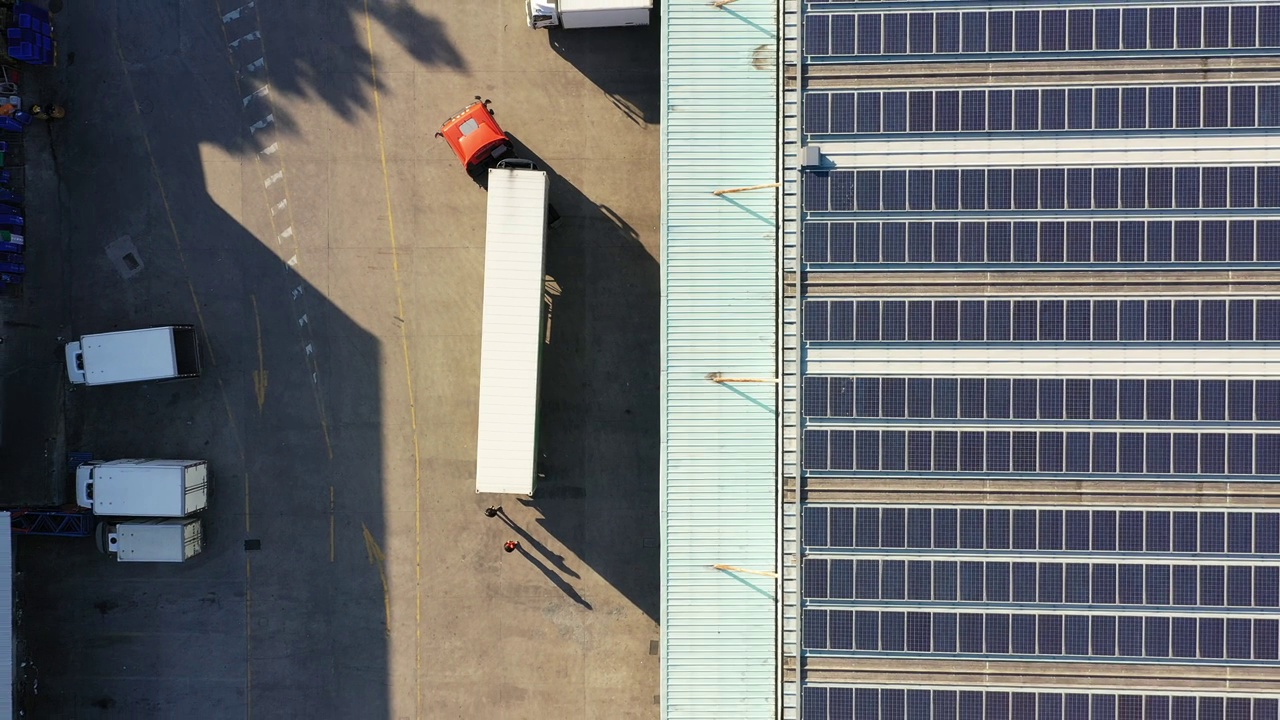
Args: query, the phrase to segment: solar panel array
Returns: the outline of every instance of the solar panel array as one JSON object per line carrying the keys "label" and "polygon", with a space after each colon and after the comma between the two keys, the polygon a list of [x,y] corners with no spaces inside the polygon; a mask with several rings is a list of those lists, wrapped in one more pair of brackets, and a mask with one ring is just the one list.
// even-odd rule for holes
{"label": "solar panel array", "polygon": [[967,341],[987,343],[1024,342],[1149,343],[1160,342],[1280,342],[1280,299],[1205,299],[1064,300],[1044,299],[936,300],[806,300],[804,308],[804,338],[809,342],[946,342]]}
{"label": "solar panel array", "polygon": [[1280,127],[1280,85],[1217,85],[1213,86],[1149,86],[887,91],[874,90],[842,92],[815,91],[805,94],[804,132],[812,134],[968,133],[1045,131],[1144,130]]}
{"label": "solar panel array", "polygon": [[803,224],[803,253],[806,264],[814,268],[827,264],[846,264],[881,270],[887,266],[911,264],[1059,266],[1063,265],[1126,266],[1161,264],[1214,263],[1247,267],[1280,263],[1280,221],[1243,219],[1227,220],[1136,220],[1002,220],[990,221],[930,220],[811,221]]}
{"label": "solar panel array", "polygon": [[1280,47],[1280,5],[1152,7],[946,11],[936,12],[867,12],[808,15],[804,24],[804,51],[808,57],[911,56],[917,60],[931,56],[997,55],[1015,53],[1040,54],[1123,53],[1137,55],[1159,52],[1172,53],[1212,49],[1218,54]]}
{"label": "solar panel array", "polygon": [[1059,424],[1063,420],[1086,422],[1096,420],[1153,421],[1187,421],[1280,422],[1280,380],[1132,378],[990,378],[930,377],[857,377],[811,375],[804,378],[801,409],[806,418],[909,418],[914,420],[1011,419]]}
{"label": "solar panel array", "polygon": [[[804,509],[802,542],[807,551],[828,554],[850,548],[880,555],[897,550],[935,550],[946,556],[979,553],[1003,558],[1010,551],[1036,551],[1036,556],[1086,553],[1090,559],[1115,560],[1114,553],[1147,554],[1259,556],[1280,554],[1280,511],[1246,511],[1147,509],[1080,509],[1005,507],[835,506],[809,505]],[[1225,558],[1190,558],[1220,563]]]}
{"label": "solar panel array", "polygon": [[1269,209],[1280,208],[1280,166],[1155,167],[1129,166],[1081,168],[882,169],[842,170],[808,175],[804,199],[807,212],[845,212],[872,213],[887,211],[977,211],[1018,210],[1029,211],[1128,210]]}
{"label": "solar panel array", "polygon": [[[1218,681],[1225,668],[1280,667],[1280,510],[1269,495],[1280,476],[1280,376],[1258,360],[1280,343],[1280,163],[1274,149],[1280,122],[1280,84],[1256,69],[1280,47],[1280,3],[1013,3],[804,0],[801,15],[798,138],[821,151],[822,164],[802,169],[800,182],[798,464],[801,481],[797,640],[801,657],[800,717],[836,720],[1280,720],[1280,691]],[[1185,693],[1159,679],[1165,670],[1117,671],[1120,664],[1177,665],[1179,676],[1204,681]],[[923,679],[873,686],[861,672],[886,675],[906,666]],[[1015,662],[1037,661],[1045,672],[1028,676]]]}
{"label": "solar panel array", "polygon": [[1037,474],[1195,476],[1276,479],[1280,474],[1280,433],[1056,431],[960,430],[834,430],[811,428],[804,431],[804,468],[811,471],[857,471],[862,474],[894,473],[1011,475],[1028,476]]}
{"label": "solar panel array", "polygon": [[1280,720],[1280,699],[1233,696],[1042,691],[977,690],[846,687],[814,685],[804,688],[803,717],[807,720],[1003,720]]}

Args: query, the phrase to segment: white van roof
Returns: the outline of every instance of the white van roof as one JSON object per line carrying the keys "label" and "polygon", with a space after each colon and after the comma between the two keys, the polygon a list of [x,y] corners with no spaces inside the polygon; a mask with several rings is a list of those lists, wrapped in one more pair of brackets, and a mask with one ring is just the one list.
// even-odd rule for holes
{"label": "white van roof", "polygon": [[81,348],[85,375],[89,384],[141,381],[175,377],[177,373],[176,355],[173,342],[173,331],[170,326],[144,329],[87,335],[81,337]]}

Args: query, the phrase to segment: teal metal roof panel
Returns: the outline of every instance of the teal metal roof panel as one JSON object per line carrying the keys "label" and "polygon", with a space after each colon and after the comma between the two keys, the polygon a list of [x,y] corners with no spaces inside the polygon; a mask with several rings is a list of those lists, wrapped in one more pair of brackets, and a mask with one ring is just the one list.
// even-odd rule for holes
{"label": "teal metal roof panel", "polygon": [[[717,9],[705,0],[667,0],[663,10],[662,180],[663,184],[662,346],[662,715],[670,720],[713,718],[776,718],[778,676],[776,579],[755,572],[773,573],[777,565],[777,370],[777,191],[770,188],[715,197],[714,190],[769,184],[777,181],[777,1],[741,0]],[[708,374],[770,381],[718,384]],[[754,572],[715,570],[717,564]]]}

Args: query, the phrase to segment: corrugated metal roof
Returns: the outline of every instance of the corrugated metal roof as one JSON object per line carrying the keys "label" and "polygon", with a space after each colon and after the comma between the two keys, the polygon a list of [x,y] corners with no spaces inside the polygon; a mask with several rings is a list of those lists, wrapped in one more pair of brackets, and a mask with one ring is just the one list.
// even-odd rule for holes
{"label": "corrugated metal roof", "polygon": [[548,178],[545,172],[519,169],[492,169],[488,176],[488,198],[476,479],[476,492],[531,494],[535,486],[539,373],[544,309],[545,277],[544,255]]}
{"label": "corrugated metal roof", "polygon": [[717,563],[754,571],[773,572],[777,563],[777,386],[771,382],[718,384],[707,379],[709,372],[733,378],[773,379],[777,372],[777,190],[765,189],[714,197],[715,190],[773,183],[777,178],[776,0],[741,0],[717,9],[705,0],[668,0],[663,10],[663,192],[662,553],[662,698],[664,718],[776,718],[777,649],[776,579],[762,575],[712,569]]}

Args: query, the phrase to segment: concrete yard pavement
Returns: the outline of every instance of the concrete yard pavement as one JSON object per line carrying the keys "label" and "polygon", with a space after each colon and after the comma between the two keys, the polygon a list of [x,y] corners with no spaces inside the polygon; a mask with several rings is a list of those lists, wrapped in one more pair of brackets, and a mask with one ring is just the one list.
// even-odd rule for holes
{"label": "concrete yard pavement", "polygon": [[[216,472],[205,554],[184,566],[118,566],[82,541],[28,538],[18,545],[28,717],[649,718],[657,717],[658,508],[658,44],[656,28],[546,33],[525,28],[521,1],[364,2],[353,0],[181,3],[137,2],[72,3],[59,13],[62,95],[73,116],[52,130],[66,247],[66,287],[49,286],[48,306],[70,308],[61,323],[75,333],[171,322],[199,321],[207,344],[205,376],[189,383],[78,389],[67,396],[67,446],[96,456],[207,457]],[[486,199],[433,131],[476,94],[491,98],[500,123],[553,175],[552,200],[565,220],[549,234],[550,341],[544,352],[541,417],[545,480],[534,499],[476,496],[473,485]],[[124,274],[110,253],[126,235],[144,267]],[[501,552],[506,539],[520,539],[522,552]],[[495,502],[506,514],[490,519],[481,511]]]}

